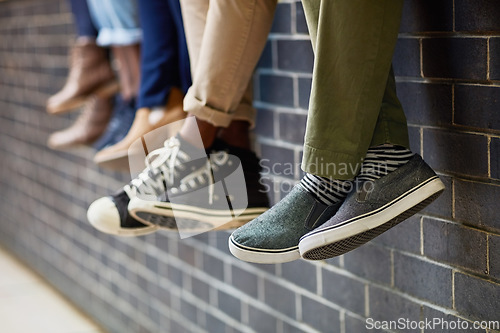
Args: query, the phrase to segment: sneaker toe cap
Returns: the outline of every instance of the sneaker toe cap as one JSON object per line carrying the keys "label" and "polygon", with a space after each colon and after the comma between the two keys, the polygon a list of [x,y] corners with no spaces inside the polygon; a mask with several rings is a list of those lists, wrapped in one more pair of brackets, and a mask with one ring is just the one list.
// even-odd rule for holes
{"label": "sneaker toe cap", "polygon": [[91,225],[100,231],[107,233],[115,234],[120,228],[120,218],[118,210],[114,203],[110,197],[103,197],[93,202],[90,206],[87,212],[87,217]]}

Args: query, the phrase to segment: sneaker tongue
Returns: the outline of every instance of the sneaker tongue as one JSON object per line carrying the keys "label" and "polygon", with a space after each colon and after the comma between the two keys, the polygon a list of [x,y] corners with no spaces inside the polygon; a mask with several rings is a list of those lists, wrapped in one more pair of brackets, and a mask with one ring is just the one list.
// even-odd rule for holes
{"label": "sneaker tongue", "polygon": [[206,158],[208,154],[208,149],[200,148],[195,146],[181,137],[178,133],[176,137],[179,141],[180,145],[180,149],[186,154],[188,155],[190,160],[194,160],[202,158]]}

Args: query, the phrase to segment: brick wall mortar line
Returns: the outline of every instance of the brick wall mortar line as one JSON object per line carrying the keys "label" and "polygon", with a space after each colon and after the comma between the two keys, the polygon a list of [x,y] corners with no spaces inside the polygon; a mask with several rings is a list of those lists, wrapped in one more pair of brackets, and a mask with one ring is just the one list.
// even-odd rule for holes
{"label": "brick wall mortar line", "polygon": [[[491,270],[490,264],[491,266],[490,257],[490,234],[487,234],[486,239],[486,266],[487,272],[486,270],[485,274],[489,275]],[[499,280],[499,285],[500,283],[500,278]]]}
{"label": "brick wall mortar line", "polygon": [[241,302],[241,322],[247,325],[249,325],[249,304],[244,302]]}
{"label": "brick wall mortar line", "polygon": [[423,48],[423,42],[422,38],[420,38],[418,39],[419,47],[419,59],[420,73],[420,77],[423,78],[425,77],[424,72],[424,65]]}
{"label": "brick wall mortar line", "polygon": [[486,31],[482,32],[472,31],[448,32],[449,31],[434,31],[436,32],[428,31],[421,31],[419,32],[407,32],[399,33],[398,39],[446,39],[444,38],[453,39],[487,39],[487,38],[500,36],[499,31]]}
{"label": "brick wall mortar line", "polygon": [[254,101],[254,106],[259,109],[270,109],[272,110],[274,115],[285,114],[307,115],[307,111],[306,109],[287,107],[269,103],[261,101]]}
{"label": "brick wall mortar line", "polygon": [[[269,41],[271,44],[272,66],[272,70],[275,71],[279,71],[278,66],[278,48],[276,40],[271,40]],[[260,73],[261,69],[260,71],[259,69],[259,75]]]}
{"label": "brick wall mortar line", "polygon": [[284,331],[284,322],[280,320],[276,322],[278,323],[277,324],[276,333],[287,333],[285,332]]}
{"label": "brick wall mortar line", "polygon": [[258,143],[281,148],[286,148],[292,150],[293,150],[300,146],[299,145],[280,140],[264,138],[258,138],[257,141]]}
{"label": "brick wall mortar line", "polygon": [[452,198],[451,197],[452,204],[452,219],[456,220],[456,181],[457,180],[453,179],[451,181],[451,186],[452,194],[451,192]]}
{"label": "brick wall mortar line", "polygon": [[299,320],[299,322],[303,320],[302,308],[302,304],[301,300],[302,296],[300,294],[296,293],[295,296],[295,309],[296,313],[295,317],[298,322]]}
{"label": "brick wall mortar line", "polygon": [[370,305],[369,300],[370,302],[369,284],[365,282],[364,287],[365,302],[364,307],[364,315],[367,317],[369,317],[370,313]]}
{"label": "brick wall mortar line", "polygon": [[281,40],[286,41],[310,41],[310,38],[308,34],[304,34],[304,33],[292,35],[293,34],[283,33],[270,33],[268,36],[268,40],[273,41],[277,41]]}
{"label": "brick wall mortar line", "polygon": [[453,269],[452,274],[452,308],[455,312],[456,311],[455,294],[456,294],[455,283],[455,273],[456,273]]}
{"label": "brick wall mortar line", "polygon": [[455,0],[453,0],[452,5],[452,28],[453,32],[456,32],[456,7]]}
{"label": "brick wall mortar line", "polygon": [[292,84],[293,82],[293,102],[294,108],[299,108],[300,101],[299,100],[299,83],[298,76],[295,75],[294,74]]}
{"label": "brick wall mortar line", "polygon": [[264,302],[265,296],[265,286],[264,288],[265,282],[265,277],[257,275],[257,289],[258,287],[257,294],[257,298],[260,302]]}
{"label": "brick wall mortar line", "polygon": [[490,80],[490,63],[491,59],[490,48],[490,38],[491,40],[490,36],[487,40],[487,80]]}
{"label": "brick wall mortar line", "polygon": [[347,333],[346,330],[345,315],[345,311],[341,311],[340,314],[340,333]]}
{"label": "brick wall mortar line", "polygon": [[424,217],[422,215],[419,220],[420,238],[420,253],[418,253],[422,256],[424,256],[424,238],[423,225],[423,221]]}
{"label": "brick wall mortar line", "polygon": [[420,150],[420,154],[423,158],[424,154],[424,133],[423,128],[422,126],[418,126],[419,128],[419,136]]}
{"label": "brick wall mortar line", "polygon": [[261,68],[257,69],[257,74],[262,75],[278,75],[283,77],[294,78],[294,77],[311,79],[312,77],[312,73],[308,72],[304,72],[285,70],[280,69],[279,70],[277,62],[274,66],[274,60],[273,63],[273,68]]}
{"label": "brick wall mortar line", "polygon": [[297,20],[296,3],[298,2],[293,1],[290,6],[291,14],[291,34],[295,36],[301,34],[297,32]]}
{"label": "brick wall mortar line", "polygon": [[487,142],[487,156],[488,170],[487,172],[488,178],[492,178],[491,167],[491,138],[492,140],[491,136],[487,136],[488,141]]}
{"label": "brick wall mortar line", "polygon": [[396,83],[407,83],[432,84],[443,84],[463,86],[489,87],[500,87],[500,80],[492,80],[488,81],[484,80],[460,79],[448,78],[426,77],[407,76],[396,76]]}

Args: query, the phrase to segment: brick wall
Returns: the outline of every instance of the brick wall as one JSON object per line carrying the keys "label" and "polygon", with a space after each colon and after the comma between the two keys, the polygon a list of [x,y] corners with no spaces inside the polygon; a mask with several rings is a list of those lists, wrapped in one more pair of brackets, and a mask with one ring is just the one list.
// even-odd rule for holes
{"label": "brick wall", "polygon": [[[86,209],[91,201],[120,187],[127,181],[127,176],[98,169],[91,161],[94,151],[85,149],[64,153],[45,148],[46,137],[53,131],[68,126],[75,118],[75,114],[49,118],[44,109],[45,100],[63,85],[67,71],[67,51],[73,37],[71,18],[64,0],[13,0],[0,2],[0,183],[2,190],[0,205],[0,243],[28,263],[65,295],[112,332],[333,332],[364,332],[366,318],[377,320],[421,320],[439,318],[453,321],[500,320],[500,112],[500,4],[494,0],[406,0],[403,23],[394,61],[399,93],[409,121],[412,149],[421,154],[440,174],[448,190],[425,211],[368,244],[344,256],[320,262],[299,261],[278,265],[255,265],[237,261],[227,250],[227,232],[214,232],[180,241],[175,234],[160,232],[150,236],[128,239],[107,236],[96,231],[86,222]],[[256,105],[259,109],[256,133],[256,146],[266,164],[281,163],[282,168],[267,176],[275,189],[271,195],[274,202],[280,199],[301,176],[298,168],[305,125],[313,57],[300,2],[290,0],[280,2],[272,33],[256,74]],[[462,332],[494,332],[483,329],[469,329]],[[433,332],[427,328],[406,331]],[[439,328],[435,332],[458,332]]]}

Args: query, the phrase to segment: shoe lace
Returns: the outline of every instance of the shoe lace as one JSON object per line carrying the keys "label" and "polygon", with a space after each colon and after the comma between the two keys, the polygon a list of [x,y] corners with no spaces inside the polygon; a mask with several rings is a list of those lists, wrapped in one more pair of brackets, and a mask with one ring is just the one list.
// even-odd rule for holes
{"label": "shoe lace", "polygon": [[193,189],[200,185],[208,184],[209,204],[212,204],[215,196],[215,182],[213,173],[219,170],[219,168],[228,162],[229,156],[226,151],[220,151],[210,154],[206,161],[205,166],[194,171],[182,179],[177,187],[173,187],[174,183],[175,177],[179,175],[179,171],[185,170],[185,166],[184,162],[189,160],[189,156],[180,149],[180,143],[177,138],[173,137],[165,141],[164,147],[155,150],[148,154],[145,160],[147,167],[134,179],[123,188],[130,198],[139,194],[154,196],[161,191],[155,190],[156,189],[166,190],[169,186],[173,195]]}
{"label": "shoe lace", "polygon": [[130,198],[139,194],[153,195],[158,191],[154,190],[160,188],[164,190],[166,186],[171,186],[174,182],[175,177],[179,171],[185,168],[182,162],[188,160],[189,156],[180,149],[180,142],[176,137],[172,137],[164,142],[164,146],[153,151],[148,154],[145,159],[146,168],[135,178],[128,184],[124,188]]}
{"label": "shoe lace", "polygon": [[195,188],[199,185],[205,185],[208,181],[208,186],[209,204],[213,204],[213,202],[215,195],[215,181],[213,173],[219,171],[219,168],[228,162],[229,156],[227,152],[223,151],[220,151],[210,154],[210,157],[206,161],[205,166],[199,169],[185,177],[177,188],[172,188],[171,190],[174,195],[180,192],[185,192],[191,189]]}

